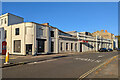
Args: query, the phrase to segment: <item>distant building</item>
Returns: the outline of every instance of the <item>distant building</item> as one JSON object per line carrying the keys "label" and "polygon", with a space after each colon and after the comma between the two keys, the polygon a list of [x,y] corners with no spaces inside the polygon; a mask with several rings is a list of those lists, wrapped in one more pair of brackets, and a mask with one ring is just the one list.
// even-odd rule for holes
{"label": "distant building", "polygon": [[118,41],[118,48],[120,48],[120,36],[115,36],[115,37]]}
{"label": "distant building", "polygon": [[94,38],[90,32],[82,32],[72,31],[68,31],[70,32],[66,32],[72,35],[77,36],[78,40],[78,42],[80,45],[79,44],[80,52],[93,51],[97,51],[101,48],[108,48],[106,49],[111,48],[112,44],[110,39],[105,39],[100,36],[97,36],[97,34]]}
{"label": "distant building", "polygon": [[114,34],[107,32],[107,30],[103,31],[105,30],[100,30],[102,31],[97,31],[92,33],[92,36],[96,36],[96,35],[100,36],[105,39],[109,39],[112,40],[112,49],[116,48],[115,44],[116,46],[118,43],[116,39]]}

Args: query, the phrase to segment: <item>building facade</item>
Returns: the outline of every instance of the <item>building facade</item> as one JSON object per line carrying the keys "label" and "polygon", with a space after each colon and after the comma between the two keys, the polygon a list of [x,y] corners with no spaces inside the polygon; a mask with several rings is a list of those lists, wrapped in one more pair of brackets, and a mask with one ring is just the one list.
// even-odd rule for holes
{"label": "building facade", "polygon": [[[52,26],[47,23],[41,24],[33,22],[24,22],[24,19],[21,17],[8,13],[1,16],[0,15],[0,20],[2,20],[0,28],[0,32],[1,36],[0,35],[0,40],[1,46],[0,44],[1,48],[2,46],[2,42],[5,41],[7,42],[6,49],[10,54],[23,55],[27,55],[27,54],[31,55],[42,54],[57,53],[74,52],[78,52],[93,51],[97,51],[101,48],[111,48],[112,44],[110,39],[103,39],[102,37],[98,36],[92,36],[92,34],[87,32],[75,32],[77,31],[66,32],[62,31],[57,28]],[[2,48],[1,49],[0,47],[0,52],[2,52]]]}
{"label": "building facade", "polygon": [[112,42],[112,49],[118,48],[118,41],[116,37],[115,39],[115,35],[111,33],[109,33],[106,29],[105,31],[103,30],[99,31],[97,31],[92,33],[92,36],[96,36],[96,35],[100,36],[105,39],[110,39]]}
{"label": "building facade", "polygon": [[93,51],[97,51],[101,48],[108,48],[106,49],[111,48],[112,48],[112,41],[109,39],[105,39],[100,36],[96,36],[98,35],[94,36],[96,37],[92,36],[92,34],[88,32],[84,32],[70,31],[71,32],[67,32],[67,33],[77,36],[79,45],[79,50],[80,48],[79,52]]}

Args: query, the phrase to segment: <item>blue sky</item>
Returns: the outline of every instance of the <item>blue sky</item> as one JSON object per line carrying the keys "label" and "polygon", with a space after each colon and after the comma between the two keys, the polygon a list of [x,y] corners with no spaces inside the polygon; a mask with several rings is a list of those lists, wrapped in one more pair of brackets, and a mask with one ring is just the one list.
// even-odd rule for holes
{"label": "blue sky", "polygon": [[98,30],[104,29],[105,30],[109,30],[107,31],[116,35],[118,34],[118,3],[116,2],[17,2],[4,2],[2,5],[3,10],[3,14],[6,13],[10,13],[23,17],[25,20],[25,22],[31,22],[44,23],[48,23],[53,26],[58,28],[59,29],[63,31],[74,31],[83,32],[85,31],[90,32],[94,32]]}

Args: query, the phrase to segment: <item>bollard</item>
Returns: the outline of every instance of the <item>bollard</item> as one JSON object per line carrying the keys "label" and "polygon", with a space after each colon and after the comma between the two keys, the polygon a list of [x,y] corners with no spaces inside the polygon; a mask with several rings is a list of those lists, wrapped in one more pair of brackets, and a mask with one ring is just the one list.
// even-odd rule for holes
{"label": "bollard", "polygon": [[6,57],[4,65],[5,64],[9,64],[9,53],[10,52],[6,53]]}

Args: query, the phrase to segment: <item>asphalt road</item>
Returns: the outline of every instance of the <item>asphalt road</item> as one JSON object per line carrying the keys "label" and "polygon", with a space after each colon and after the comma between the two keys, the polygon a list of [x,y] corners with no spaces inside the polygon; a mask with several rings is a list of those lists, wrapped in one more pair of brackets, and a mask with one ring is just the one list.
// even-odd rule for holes
{"label": "asphalt road", "polygon": [[66,57],[61,58],[57,58],[49,60],[37,62],[30,63],[28,64],[15,66],[4,68],[2,70],[3,74],[2,75],[3,78],[78,78],[83,74],[97,66],[104,62],[108,59],[116,55],[118,55],[118,52],[103,52],[101,53],[96,53],[80,54],[74,55]]}

